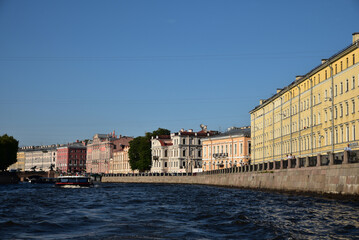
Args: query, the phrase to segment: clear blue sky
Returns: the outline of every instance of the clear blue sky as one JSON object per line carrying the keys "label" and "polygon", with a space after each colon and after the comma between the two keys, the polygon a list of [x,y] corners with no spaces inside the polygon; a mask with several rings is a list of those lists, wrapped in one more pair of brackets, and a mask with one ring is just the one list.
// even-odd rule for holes
{"label": "clear blue sky", "polygon": [[328,0],[283,1],[207,0],[141,0],[116,1],[66,0],[56,1],[0,0],[0,135],[7,133],[19,140],[21,146],[72,142],[78,139],[90,138],[97,133],[108,133],[114,130],[121,135],[138,136],[161,127],[176,131],[182,128],[198,130],[201,123],[206,124],[210,130],[224,130],[228,127],[250,125],[249,111],[259,104],[259,99],[271,97],[279,87],[284,87],[294,80],[296,75],[304,74],[319,64],[321,59],[329,57],[351,43],[352,33],[359,31],[359,1],[351,0],[332,1]]}

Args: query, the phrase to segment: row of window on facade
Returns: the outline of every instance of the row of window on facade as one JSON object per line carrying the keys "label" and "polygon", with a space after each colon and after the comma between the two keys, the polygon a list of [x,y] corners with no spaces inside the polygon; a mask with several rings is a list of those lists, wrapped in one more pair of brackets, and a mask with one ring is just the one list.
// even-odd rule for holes
{"label": "row of window on facade", "polygon": [[[191,145],[189,144],[195,145],[199,145],[201,144],[201,140],[199,139],[197,139],[197,144],[196,141],[195,143],[196,139],[189,138],[187,142],[186,138],[183,138],[182,140],[182,144],[185,145]],[[179,139],[174,139],[174,145],[179,145]]]}
{"label": "row of window on facade", "polygon": [[[224,145],[209,147],[204,147],[204,157],[207,157],[213,155],[211,154],[225,153],[231,155],[232,155],[232,144],[228,144],[230,145]],[[243,145],[243,143],[239,143],[239,144],[240,145],[234,144],[234,155],[237,155],[239,151],[239,155],[243,155],[244,150]],[[208,149],[208,153],[207,155],[207,151]],[[238,148],[239,145],[239,149]],[[213,152],[212,150],[213,148]]]}
{"label": "row of window on facade", "polygon": [[[289,108],[283,110],[282,113],[276,113],[274,121],[277,122],[281,121],[281,119],[284,119],[289,117],[298,113],[298,109],[296,104],[295,103],[292,107],[292,111],[291,112]],[[356,80],[354,75],[352,78],[351,89],[350,86],[349,79],[345,80],[345,92],[349,92],[350,90],[354,90],[356,85]],[[334,97],[344,94],[344,83],[342,82],[341,82],[338,89],[338,85],[334,85]],[[302,101],[301,102],[300,107],[300,111],[302,111],[309,110],[310,106],[310,98],[307,99]],[[329,92],[327,88],[324,91],[324,101],[331,100],[332,96],[332,87],[330,87]],[[312,106],[316,105],[317,104],[321,103],[321,95],[319,92],[318,94],[313,96],[313,102]],[[267,126],[271,124],[271,117],[268,117],[265,121],[266,125],[264,126]],[[256,128],[261,129],[263,124],[263,122],[262,121],[257,123],[258,127]],[[359,88],[359,75],[358,77],[358,82],[357,84]],[[338,92],[339,89],[339,94]]]}
{"label": "row of window on facade", "polygon": [[[161,167],[168,168],[166,167],[175,168],[179,168],[177,167],[183,168],[187,166],[186,161],[169,161],[171,162],[163,161],[154,161],[152,167],[161,168]],[[194,165],[192,165],[196,168],[200,168],[202,167],[200,162],[198,161],[194,161]]]}
{"label": "row of window on facade", "polygon": [[[186,153],[187,153],[187,149],[183,149],[182,151],[182,155],[180,156],[180,152],[181,150],[174,151],[176,150],[170,151],[170,156],[168,154],[168,150],[164,150],[163,153],[163,157],[181,157],[181,156],[183,157],[187,156]],[[192,148],[189,152],[189,155],[194,157],[201,157],[202,151],[200,150],[192,150]],[[158,156],[159,158],[162,154],[161,155],[162,150],[154,150],[152,154],[154,156]],[[197,151],[197,156],[195,154]]]}
{"label": "row of window on facade", "polygon": [[[333,133],[331,129],[324,129],[324,135],[317,134],[313,134],[313,142],[311,145],[311,139],[310,135],[302,136],[299,143],[298,137],[292,140],[292,146],[290,145],[290,141],[284,141],[283,144],[279,143],[274,144],[274,154],[277,156],[281,155],[282,153],[287,154],[294,152],[301,151],[310,150],[312,146],[313,149],[322,147],[323,146],[328,146],[332,144],[332,138],[334,137],[334,144],[346,143],[357,140],[356,137],[356,128],[355,123],[352,123],[351,132],[349,124],[344,125],[335,127],[335,134],[333,137]],[[256,148],[255,151],[257,153],[263,153],[263,148]],[[271,153],[272,146],[265,147],[267,153]]]}

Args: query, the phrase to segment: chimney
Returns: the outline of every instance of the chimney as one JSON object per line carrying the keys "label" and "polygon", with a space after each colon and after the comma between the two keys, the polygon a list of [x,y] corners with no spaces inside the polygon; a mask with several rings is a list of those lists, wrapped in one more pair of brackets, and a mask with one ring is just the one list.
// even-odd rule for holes
{"label": "chimney", "polygon": [[353,38],[353,44],[357,41],[359,41],[359,32],[356,32],[352,34]]}
{"label": "chimney", "polygon": [[281,88],[277,88],[276,93],[278,93],[283,90]]}
{"label": "chimney", "polygon": [[323,64],[328,60],[326,59],[322,59],[321,62]]}
{"label": "chimney", "polygon": [[262,105],[263,104],[265,100],[264,99],[260,99],[260,105]]}
{"label": "chimney", "polygon": [[184,131],[183,127],[180,131],[180,132],[184,132]]}
{"label": "chimney", "polygon": [[193,132],[193,129],[189,129],[188,132]]}

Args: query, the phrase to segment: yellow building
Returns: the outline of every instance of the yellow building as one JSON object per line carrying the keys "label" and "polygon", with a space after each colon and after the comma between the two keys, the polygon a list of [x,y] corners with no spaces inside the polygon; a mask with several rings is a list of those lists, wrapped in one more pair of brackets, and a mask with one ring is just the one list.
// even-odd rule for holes
{"label": "yellow building", "polygon": [[289,159],[297,159],[294,165],[307,166],[312,164],[321,165],[338,160],[343,160],[344,150],[348,146],[354,151],[359,149],[358,143],[359,113],[359,33],[354,33],[352,44],[336,54],[327,59],[323,59],[321,64],[303,76],[299,76],[289,85],[282,89],[278,89],[275,95],[265,100],[260,100],[260,104],[251,111],[252,160],[256,163],[263,163]]}
{"label": "yellow building", "polygon": [[8,170],[13,170],[24,171],[25,169],[25,152],[19,151],[21,152],[17,152],[17,162],[13,164],[8,167]]}
{"label": "yellow building", "polygon": [[232,127],[234,128],[229,128],[227,132],[205,138],[202,140],[203,158],[202,163],[202,167],[203,171],[208,171],[221,169],[241,166],[247,164],[250,159],[250,153],[251,147],[250,134],[251,132],[250,127],[246,127],[238,128]]}

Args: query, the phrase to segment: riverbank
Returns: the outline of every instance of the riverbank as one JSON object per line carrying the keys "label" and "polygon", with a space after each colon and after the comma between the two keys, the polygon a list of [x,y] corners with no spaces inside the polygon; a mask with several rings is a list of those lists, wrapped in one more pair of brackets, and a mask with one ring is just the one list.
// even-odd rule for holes
{"label": "riverbank", "polygon": [[179,184],[194,184],[244,188],[266,190],[286,192],[309,193],[323,195],[333,195],[359,198],[359,163],[354,163],[350,164],[346,164],[323,166],[296,168],[267,170],[263,171],[221,173],[208,175],[202,174],[195,176],[103,176],[102,182],[133,183],[156,183]]}
{"label": "riverbank", "polygon": [[9,172],[0,172],[0,184],[15,184],[19,182],[19,177],[18,179],[17,173]]}

